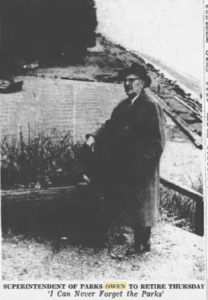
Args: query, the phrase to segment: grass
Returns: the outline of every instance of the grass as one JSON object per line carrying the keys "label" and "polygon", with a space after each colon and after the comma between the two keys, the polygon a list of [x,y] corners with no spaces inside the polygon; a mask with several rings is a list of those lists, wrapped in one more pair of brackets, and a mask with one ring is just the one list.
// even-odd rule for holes
{"label": "grass", "polygon": [[[163,186],[161,186],[161,199],[160,206],[162,215],[162,219],[167,221],[171,223],[176,226],[192,232],[195,231],[196,222],[195,218],[196,212],[196,203],[194,200],[180,194],[174,191]],[[203,194],[203,180],[201,175],[197,182],[192,184],[192,188],[199,193]]]}

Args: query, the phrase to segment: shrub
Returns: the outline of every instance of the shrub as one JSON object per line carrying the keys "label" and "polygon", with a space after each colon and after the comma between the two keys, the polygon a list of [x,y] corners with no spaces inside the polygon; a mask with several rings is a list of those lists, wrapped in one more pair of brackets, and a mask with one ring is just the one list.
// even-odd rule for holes
{"label": "shrub", "polygon": [[81,159],[82,151],[82,143],[73,143],[73,142],[70,132],[63,134],[54,129],[46,133],[39,133],[36,135],[30,133],[28,139],[24,138],[22,132],[20,132],[20,139],[12,138],[9,136],[4,137],[1,146],[1,165],[2,185],[2,189],[21,188],[32,188],[36,186],[61,186],[65,185],[76,184],[82,180],[82,175],[83,175]]}

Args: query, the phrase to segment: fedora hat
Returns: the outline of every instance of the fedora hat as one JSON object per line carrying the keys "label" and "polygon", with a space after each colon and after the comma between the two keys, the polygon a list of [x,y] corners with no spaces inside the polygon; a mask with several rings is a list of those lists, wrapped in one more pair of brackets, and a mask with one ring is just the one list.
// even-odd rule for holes
{"label": "fedora hat", "polygon": [[140,79],[144,81],[145,83],[144,87],[149,87],[151,83],[151,78],[147,75],[147,71],[146,70],[143,66],[136,63],[132,63],[131,66],[126,68],[122,70],[118,73],[118,77],[122,80],[125,80],[126,76],[133,74],[137,75]]}

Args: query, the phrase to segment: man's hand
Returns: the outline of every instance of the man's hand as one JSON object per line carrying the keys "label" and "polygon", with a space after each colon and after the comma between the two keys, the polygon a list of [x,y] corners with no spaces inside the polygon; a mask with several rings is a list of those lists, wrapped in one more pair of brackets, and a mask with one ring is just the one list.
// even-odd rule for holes
{"label": "man's hand", "polygon": [[86,142],[86,145],[91,148],[91,151],[94,152],[95,142],[95,138],[93,136],[89,136],[89,137]]}

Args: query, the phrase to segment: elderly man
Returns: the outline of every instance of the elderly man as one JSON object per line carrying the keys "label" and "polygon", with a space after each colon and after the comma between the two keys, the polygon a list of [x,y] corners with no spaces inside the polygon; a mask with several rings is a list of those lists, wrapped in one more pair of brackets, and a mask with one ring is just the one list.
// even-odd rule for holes
{"label": "elderly man", "polygon": [[134,230],[135,251],[150,251],[150,245],[149,241],[152,227],[156,225],[159,211],[159,161],[164,148],[165,139],[164,134],[164,127],[165,121],[162,109],[151,91],[147,89],[150,86],[151,80],[143,66],[134,63],[128,68],[123,70],[119,75],[124,81],[124,87],[128,98],[120,102],[114,110],[110,119],[93,134],[88,134],[86,144],[93,153],[93,160],[94,170],[91,174],[94,179],[103,189],[109,215],[113,216],[122,215],[127,222]]}

